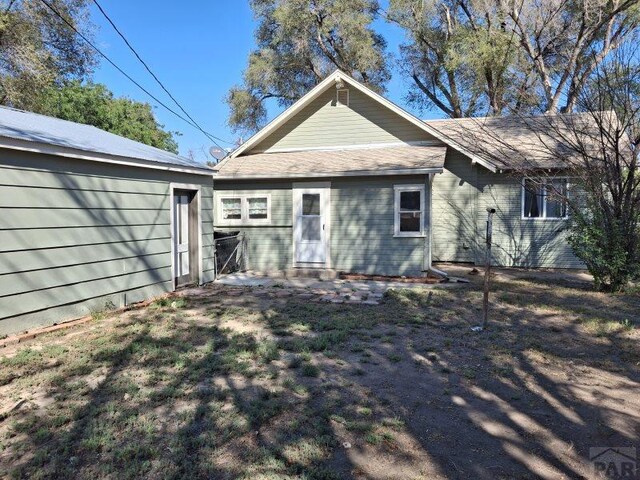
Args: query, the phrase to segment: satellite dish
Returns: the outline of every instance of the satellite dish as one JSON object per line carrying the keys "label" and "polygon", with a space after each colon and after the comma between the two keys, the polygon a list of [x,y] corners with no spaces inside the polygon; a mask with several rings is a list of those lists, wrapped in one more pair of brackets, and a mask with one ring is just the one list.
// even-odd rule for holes
{"label": "satellite dish", "polygon": [[209,154],[213,157],[217,158],[217,157],[222,151],[220,148],[212,146],[209,150]]}

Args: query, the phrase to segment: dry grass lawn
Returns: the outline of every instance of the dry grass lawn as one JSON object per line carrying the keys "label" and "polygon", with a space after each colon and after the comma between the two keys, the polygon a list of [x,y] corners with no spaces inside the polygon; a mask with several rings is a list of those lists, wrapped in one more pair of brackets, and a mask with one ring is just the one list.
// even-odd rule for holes
{"label": "dry grass lawn", "polygon": [[318,479],[351,478],[396,479],[593,478],[588,458],[590,446],[640,446],[640,298],[634,294],[609,296],[588,291],[588,285],[551,276],[524,273],[496,278],[491,329],[476,334],[469,329],[479,321],[481,298],[478,276],[466,287],[443,290],[399,290],[388,292],[381,305],[336,305],[274,295],[281,288],[264,291],[216,286],[206,290],[205,294],[156,302],[147,308],[118,315],[98,316],[88,323],[0,349],[0,429],[0,478],[175,478]]}

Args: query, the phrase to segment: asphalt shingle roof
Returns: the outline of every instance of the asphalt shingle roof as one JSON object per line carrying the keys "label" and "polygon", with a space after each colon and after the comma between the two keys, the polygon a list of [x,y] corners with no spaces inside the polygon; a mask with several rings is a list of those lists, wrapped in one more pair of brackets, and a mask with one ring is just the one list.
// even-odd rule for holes
{"label": "asphalt shingle roof", "polygon": [[443,146],[396,146],[394,147],[374,147],[358,149],[302,151],[275,153],[260,153],[226,159],[214,168],[220,177],[241,178],[277,178],[313,176],[333,176],[367,174],[374,172],[385,174],[410,170],[439,169],[443,168],[447,148]]}
{"label": "asphalt shingle roof", "polygon": [[111,155],[124,158],[184,167],[195,168],[206,170],[206,166],[169,152],[104,131],[93,126],[76,123],[51,117],[6,107],[0,107],[0,136],[25,141],[49,144],[87,152]]}
{"label": "asphalt shingle roof", "polygon": [[592,114],[584,113],[569,114],[465,118],[459,119],[425,120],[425,123],[440,133],[440,137],[445,143],[449,140],[463,148],[468,152],[489,161],[502,170],[515,170],[533,168],[559,168],[566,167],[566,162],[574,153],[576,144],[594,141],[599,131]]}

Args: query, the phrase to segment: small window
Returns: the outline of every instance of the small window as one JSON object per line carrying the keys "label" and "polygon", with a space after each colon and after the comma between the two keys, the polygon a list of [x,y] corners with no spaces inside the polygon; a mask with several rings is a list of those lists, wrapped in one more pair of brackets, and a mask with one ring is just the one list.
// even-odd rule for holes
{"label": "small window", "polygon": [[268,219],[268,201],[267,197],[255,197],[253,198],[248,198],[248,218],[253,220],[254,219]]}
{"label": "small window", "polygon": [[526,178],[523,183],[522,204],[522,218],[537,218],[560,219],[567,218],[568,214],[566,199],[568,188],[568,181],[565,177],[556,179],[544,180],[537,182]]}
{"label": "small window", "polygon": [[395,186],[395,198],[394,213],[395,217],[394,226],[394,232],[396,236],[422,236],[424,233],[424,211],[425,187],[422,185],[407,186]]}
{"label": "small window", "polygon": [[349,106],[349,90],[347,89],[338,89],[337,92],[336,105],[339,106]]}
{"label": "small window", "polygon": [[270,224],[270,194],[260,195],[250,194],[252,195],[244,195],[225,197],[219,197],[219,222],[224,225],[263,224]]}
{"label": "small window", "polygon": [[241,220],[242,204],[242,198],[222,198],[222,218],[225,220]]}

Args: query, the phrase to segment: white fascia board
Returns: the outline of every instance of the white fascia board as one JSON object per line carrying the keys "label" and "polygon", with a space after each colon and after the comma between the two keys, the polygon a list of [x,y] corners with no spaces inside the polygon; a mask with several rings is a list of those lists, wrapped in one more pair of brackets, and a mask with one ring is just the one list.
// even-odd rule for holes
{"label": "white fascia board", "polygon": [[376,170],[369,170],[342,172],[312,173],[286,174],[279,175],[275,174],[245,175],[230,175],[224,176],[219,174],[214,177],[216,181],[221,180],[247,180],[270,179],[308,178],[337,178],[346,177],[369,176],[388,176],[411,175],[420,175],[434,173],[443,173],[443,168],[438,168],[402,169],[384,171]]}
{"label": "white fascia board", "polygon": [[43,143],[16,139],[8,137],[0,137],[0,148],[30,152],[91,161],[152,169],[156,170],[195,174],[200,175],[211,176],[215,173],[213,170],[209,171],[205,169],[191,168],[187,166],[183,166],[145,160],[100,153]]}

